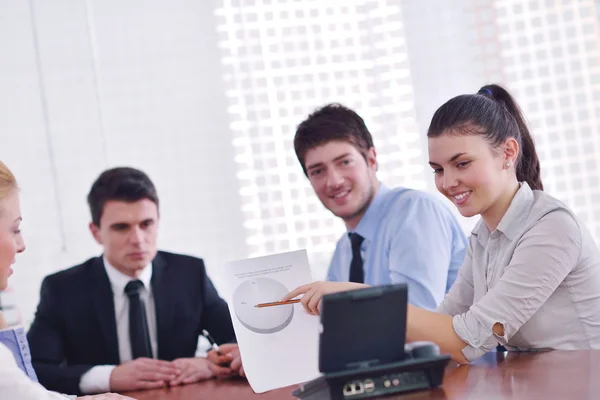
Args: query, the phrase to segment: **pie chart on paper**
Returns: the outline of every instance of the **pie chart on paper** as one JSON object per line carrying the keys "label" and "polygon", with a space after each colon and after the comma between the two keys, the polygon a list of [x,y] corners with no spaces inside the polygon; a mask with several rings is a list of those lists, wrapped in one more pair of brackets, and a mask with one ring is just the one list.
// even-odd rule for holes
{"label": "pie chart on paper", "polygon": [[254,306],[261,303],[266,303],[279,301],[289,292],[283,284],[271,278],[258,277],[249,279],[238,286],[233,295],[233,306],[236,316],[242,325],[255,333],[270,334],[283,330],[291,321],[293,317],[294,305],[292,304],[258,308]]}

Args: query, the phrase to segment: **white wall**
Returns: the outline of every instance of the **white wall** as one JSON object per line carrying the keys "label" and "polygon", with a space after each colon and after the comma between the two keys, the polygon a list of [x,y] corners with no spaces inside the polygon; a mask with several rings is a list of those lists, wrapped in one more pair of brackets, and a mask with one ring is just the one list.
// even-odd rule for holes
{"label": "white wall", "polygon": [[30,322],[37,304],[41,279],[48,274],[80,262],[101,252],[88,233],[89,212],[86,203],[86,196],[92,182],[103,169],[119,165],[131,165],[147,172],[158,188],[161,204],[160,248],[200,256],[205,259],[210,274],[216,278],[219,266],[227,259],[245,257],[246,251],[237,180],[232,151],[227,108],[222,82],[213,13],[213,1],[156,1],[78,0],[34,1],[2,0],[0,9],[0,157],[16,174],[22,188],[23,230],[28,248],[18,259],[11,285],[26,323]]}

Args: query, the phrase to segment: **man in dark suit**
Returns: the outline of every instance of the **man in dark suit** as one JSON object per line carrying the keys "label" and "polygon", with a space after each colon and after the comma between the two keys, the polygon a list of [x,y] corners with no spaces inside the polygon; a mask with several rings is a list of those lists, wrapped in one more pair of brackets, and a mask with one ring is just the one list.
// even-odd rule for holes
{"label": "man in dark suit", "polygon": [[[225,344],[222,349],[223,357],[210,356],[213,361],[195,355],[199,336],[204,329],[210,332],[217,343],[233,342],[235,337],[227,304],[220,298],[205,270],[203,260],[193,257],[158,251],[156,245],[159,217],[157,192],[151,180],[141,171],[131,168],[115,168],[103,172],[92,186],[88,198],[92,219],[90,229],[95,239],[104,249],[103,255],[45,278],[42,284],[40,302],[28,336],[34,366],[40,382],[48,389],[74,394],[147,389],[194,382],[214,376],[225,377],[244,373],[236,344]],[[219,366],[225,361],[231,362],[229,367]]]}

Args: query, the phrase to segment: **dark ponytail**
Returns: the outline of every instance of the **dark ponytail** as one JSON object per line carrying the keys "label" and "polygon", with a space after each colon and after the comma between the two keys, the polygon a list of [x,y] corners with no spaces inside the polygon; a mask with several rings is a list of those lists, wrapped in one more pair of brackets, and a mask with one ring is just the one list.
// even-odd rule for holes
{"label": "dark ponytail", "polygon": [[428,130],[428,137],[437,137],[448,131],[452,131],[459,134],[481,134],[494,147],[501,145],[510,137],[515,138],[519,144],[520,151],[516,166],[516,172],[517,180],[526,182],[534,190],[543,190],[540,171],[540,165],[533,139],[527,126],[519,106],[509,93],[501,86],[493,84],[482,87],[477,94],[463,95],[455,97],[444,104],[435,112]]}

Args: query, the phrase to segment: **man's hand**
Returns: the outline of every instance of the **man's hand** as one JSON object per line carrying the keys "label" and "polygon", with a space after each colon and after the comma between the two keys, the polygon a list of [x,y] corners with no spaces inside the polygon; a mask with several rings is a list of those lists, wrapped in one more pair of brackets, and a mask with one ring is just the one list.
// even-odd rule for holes
{"label": "man's hand", "polygon": [[222,379],[237,376],[245,376],[238,345],[236,344],[226,344],[219,346],[220,351],[220,356],[215,350],[211,350],[207,355],[207,359],[209,362],[209,367],[214,375],[215,376]]}
{"label": "man's hand", "polygon": [[322,297],[327,294],[365,288],[370,286],[364,284],[347,282],[326,282],[318,281],[309,284],[303,285],[295,289],[286,295],[281,301],[288,301],[301,294],[305,295],[301,298],[301,303],[306,311],[310,314],[319,315],[320,313]]}
{"label": "man's hand", "polygon": [[111,393],[105,393],[107,394],[92,395],[77,397],[77,399],[86,400],[135,400],[133,398],[117,394]]}
{"label": "man's hand", "polygon": [[181,369],[171,362],[147,358],[140,358],[125,363],[116,367],[112,372],[110,378],[110,387],[111,391],[119,392],[132,390],[160,388],[172,381],[181,373]]}
{"label": "man's hand", "polygon": [[214,375],[209,367],[210,362],[205,358],[180,358],[173,361],[173,363],[182,371],[176,378],[168,383],[173,386],[192,383],[211,378]]}
{"label": "man's hand", "polygon": [[245,373],[244,368],[242,364],[241,355],[239,349],[239,348],[236,344],[236,349],[232,350],[233,351],[229,354],[231,355],[232,359],[230,366],[231,370],[238,375],[242,377],[245,377]]}

